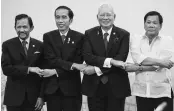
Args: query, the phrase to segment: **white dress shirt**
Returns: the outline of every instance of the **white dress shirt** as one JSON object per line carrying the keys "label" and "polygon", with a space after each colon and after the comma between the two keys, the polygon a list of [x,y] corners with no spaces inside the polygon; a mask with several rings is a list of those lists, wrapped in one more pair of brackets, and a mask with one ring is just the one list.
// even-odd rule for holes
{"label": "white dress shirt", "polygon": [[[171,99],[171,73],[169,69],[165,68],[160,68],[159,66],[158,70],[154,71],[145,71],[137,73],[136,72],[135,79],[135,80],[132,86],[132,95],[143,97],[153,98],[166,97],[170,97]],[[144,36],[137,36],[131,37],[130,46],[130,50],[134,63],[136,63],[140,64],[148,57],[154,58],[157,59],[168,59],[174,61],[173,58],[174,50],[174,46],[172,37],[166,36],[159,36],[155,37],[151,43],[150,45],[149,43],[149,39],[147,36],[143,35]]]}
{"label": "white dress shirt", "polygon": [[[112,58],[106,58],[104,62],[103,67],[107,68],[111,68],[111,66],[110,62]],[[100,68],[95,66],[94,66],[96,74],[99,76],[101,76],[103,74]],[[101,27],[102,31],[102,32],[104,36],[104,33],[108,33],[109,35],[107,37],[107,41],[109,42],[110,37],[112,29],[111,27],[107,32],[105,32]],[[104,38],[104,37],[103,36],[103,38]]]}
{"label": "white dress shirt", "polygon": [[[28,51],[30,41],[30,37],[28,37],[25,41],[27,42],[26,46]],[[23,41],[20,37],[19,39],[21,43],[22,45],[22,43],[24,40]]]}

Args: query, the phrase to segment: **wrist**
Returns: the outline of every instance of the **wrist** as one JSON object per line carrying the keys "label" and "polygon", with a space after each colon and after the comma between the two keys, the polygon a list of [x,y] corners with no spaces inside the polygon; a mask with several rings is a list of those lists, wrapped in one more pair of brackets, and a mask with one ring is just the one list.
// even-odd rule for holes
{"label": "wrist", "polygon": [[76,69],[76,63],[73,63],[72,66],[72,70],[75,69]]}
{"label": "wrist", "polygon": [[113,65],[114,63],[113,64],[114,60],[115,59],[111,59],[110,64]]}
{"label": "wrist", "polygon": [[143,71],[143,66],[139,65],[138,67],[138,71]]}

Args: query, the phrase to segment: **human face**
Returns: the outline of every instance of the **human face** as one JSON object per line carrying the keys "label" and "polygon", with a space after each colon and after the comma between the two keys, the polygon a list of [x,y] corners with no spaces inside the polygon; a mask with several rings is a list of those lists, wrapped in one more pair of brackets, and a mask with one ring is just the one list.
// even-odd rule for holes
{"label": "human face", "polygon": [[159,22],[159,17],[156,15],[152,16],[148,16],[144,24],[144,27],[146,31],[146,35],[152,37],[153,37],[157,36],[161,28],[161,24]]}
{"label": "human face", "polygon": [[15,29],[18,35],[18,37],[19,37],[23,40],[27,39],[28,38],[30,33],[33,29],[33,27],[31,27],[30,28],[29,23],[27,18],[23,18],[19,20],[17,20]]}
{"label": "human face", "polygon": [[110,8],[108,5],[104,5],[100,7],[97,17],[100,25],[101,25],[101,27],[105,29],[109,29],[113,26],[115,18],[115,15],[111,6]]}
{"label": "human face", "polygon": [[56,10],[55,14],[55,18],[56,24],[60,32],[66,33],[68,31],[69,27],[72,22],[72,19],[70,19],[68,13],[69,13],[67,9],[59,9],[57,10]]}

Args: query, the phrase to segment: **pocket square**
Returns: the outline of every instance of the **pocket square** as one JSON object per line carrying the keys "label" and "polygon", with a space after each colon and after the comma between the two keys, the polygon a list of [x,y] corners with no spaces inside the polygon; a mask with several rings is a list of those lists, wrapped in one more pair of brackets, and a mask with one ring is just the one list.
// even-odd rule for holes
{"label": "pocket square", "polygon": [[35,52],[33,53],[36,54],[40,53],[41,52],[37,51]]}

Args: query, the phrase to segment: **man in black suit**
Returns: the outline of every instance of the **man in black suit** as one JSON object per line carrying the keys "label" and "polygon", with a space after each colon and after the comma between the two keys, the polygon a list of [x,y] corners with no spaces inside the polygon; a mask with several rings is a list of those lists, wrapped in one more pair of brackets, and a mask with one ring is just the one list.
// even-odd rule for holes
{"label": "man in black suit", "polygon": [[43,104],[43,95],[41,87],[42,85],[42,79],[39,75],[42,70],[38,67],[41,66],[41,61],[43,61],[43,46],[41,42],[35,39],[30,37],[30,33],[33,29],[34,28],[32,20],[28,15],[24,14],[20,14],[16,16],[15,21],[15,29],[18,35],[18,37],[13,38],[2,43],[2,55],[1,62],[3,74],[7,76],[6,88],[5,89],[4,103],[7,107],[7,111],[30,111],[39,110],[42,108]]}
{"label": "man in black suit", "polygon": [[45,78],[44,81],[44,91],[46,96],[47,106],[47,110],[50,111],[80,111],[81,107],[82,98],[81,91],[81,85],[80,70],[87,66],[82,64],[83,60],[82,53],[83,37],[84,35],[76,31],[70,29],[69,27],[73,20],[73,13],[71,9],[66,6],[59,6],[55,11],[55,19],[58,29],[48,32],[43,35],[45,57],[49,64],[49,66],[46,70],[45,68],[42,74],[43,74]]}
{"label": "man in black suit", "polygon": [[129,50],[129,32],[114,25],[115,15],[112,7],[108,4],[104,4],[99,7],[97,18],[99,22],[100,26],[95,27],[90,29],[85,32],[84,53],[84,58],[86,63],[91,66],[87,67],[82,70],[85,74],[82,82],[82,88],[83,94],[88,96],[88,103],[89,111],[124,111],[124,108],[125,98],[130,95],[130,86],[127,72],[124,69],[124,62],[126,61]]}

